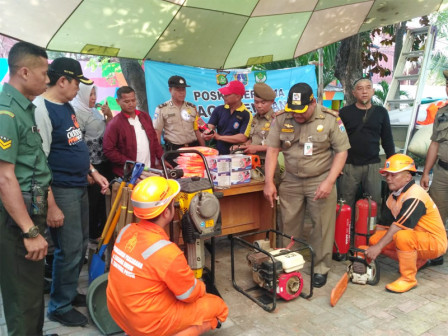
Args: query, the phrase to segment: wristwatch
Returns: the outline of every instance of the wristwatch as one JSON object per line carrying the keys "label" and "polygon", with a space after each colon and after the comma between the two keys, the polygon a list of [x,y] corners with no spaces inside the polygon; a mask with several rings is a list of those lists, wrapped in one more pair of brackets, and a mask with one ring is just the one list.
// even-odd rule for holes
{"label": "wristwatch", "polygon": [[95,168],[93,168],[89,170],[89,174],[92,174],[97,171]]}
{"label": "wristwatch", "polygon": [[25,238],[36,238],[39,234],[39,228],[38,226],[34,226],[30,228],[28,232],[24,233],[22,233],[22,237]]}

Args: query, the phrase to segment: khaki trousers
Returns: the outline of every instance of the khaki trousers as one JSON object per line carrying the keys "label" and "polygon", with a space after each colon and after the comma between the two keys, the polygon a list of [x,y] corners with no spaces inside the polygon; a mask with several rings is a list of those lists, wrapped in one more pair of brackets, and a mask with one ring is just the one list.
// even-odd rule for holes
{"label": "khaki trousers", "polygon": [[443,222],[446,228],[447,226],[446,222],[448,215],[448,171],[441,167],[436,163],[433,168],[433,177],[429,192],[430,196],[436,204],[439,210]]}
{"label": "khaki trousers", "polygon": [[307,211],[311,219],[312,226],[308,236],[307,242],[311,245],[315,253],[315,264],[314,273],[326,274],[330,271],[332,256],[332,250],[334,242],[337,197],[336,186],[334,186],[329,196],[325,199],[313,200],[316,191],[320,183],[327,177],[328,173],[323,174],[319,176],[310,178],[299,178],[287,172],[280,185],[279,190],[280,205],[282,220],[281,232],[304,240],[304,230],[305,212]]}

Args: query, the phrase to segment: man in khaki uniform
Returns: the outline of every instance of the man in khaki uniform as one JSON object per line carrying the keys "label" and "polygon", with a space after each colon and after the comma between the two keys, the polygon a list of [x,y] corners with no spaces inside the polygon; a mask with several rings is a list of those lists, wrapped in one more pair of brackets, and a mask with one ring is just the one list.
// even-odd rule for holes
{"label": "man in khaki uniform", "polygon": [[274,117],[274,113],[272,108],[276,95],[275,91],[271,87],[264,83],[256,83],[253,88],[254,94],[254,102],[256,113],[253,118],[252,121],[249,139],[248,141],[241,145],[235,145],[236,148],[243,150],[245,154],[255,154],[259,155],[262,165],[264,166],[267,147],[266,142],[269,132],[271,123]]}
{"label": "man in khaki uniform", "polygon": [[205,142],[200,133],[197,122],[199,115],[194,104],[185,101],[187,84],[185,78],[178,76],[171,76],[168,81],[169,90],[172,99],[156,107],[153,124],[160,143],[163,131],[164,135],[165,150],[176,150],[182,147],[199,146],[205,146]]}
{"label": "man in khaki uniform", "polygon": [[[420,183],[423,188],[428,189],[429,185],[429,173],[432,168],[433,170],[433,177],[429,193],[439,209],[441,217],[445,227],[448,215],[448,105],[438,110],[434,122],[433,129],[433,133],[431,137],[431,142],[427,154],[423,174]],[[446,79],[446,91],[448,96],[448,70],[444,70],[443,73]],[[437,262],[434,264],[438,265],[443,263],[443,258]]]}
{"label": "man in khaki uniform", "polygon": [[327,276],[331,264],[335,222],[337,197],[335,183],[345,163],[347,156],[347,151],[350,147],[345,128],[337,113],[317,104],[310,86],[305,83],[297,83],[289,91],[287,103],[284,110],[278,113],[271,127],[267,142],[268,147],[266,156],[265,173],[266,180],[264,191],[265,196],[272,206],[277,198],[277,192],[274,182],[274,174],[278,155],[281,149],[284,155],[286,173],[279,185],[280,204],[283,226],[282,231],[290,235],[298,237],[303,230],[305,211],[309,213],[312,223],[312,228],[309,234],[309,242],[316,254],[313,281],[314,287],[321,287],[326,284]]}

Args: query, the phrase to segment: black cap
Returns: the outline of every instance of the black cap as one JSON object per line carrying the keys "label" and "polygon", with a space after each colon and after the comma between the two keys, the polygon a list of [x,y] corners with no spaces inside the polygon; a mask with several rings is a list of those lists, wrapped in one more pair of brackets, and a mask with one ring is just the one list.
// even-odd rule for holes
{"label": "black cap", "polygon": [[308,105],[313,101],[314,97],[312,89],[308,84],[304,83],[298,83],[291,87],[288,96],[287,104],[284,110],[287,112],[301,113],[305,113],[308,109]]}
{"label": "black cap", "polygon": [[170,88],[173,87],[189,87],[191,86],[187,85],[186,81],[183,77],[179,76],[171,76],[168,81],[168,85]]}
{"label": "black cap", "polygon": [[67,76],[75,79],[87,85],[93,84],[93,81],[83,76],[82,68],[80,64],[77,60],[70,58],[65,57],[61,57],[54,60],[49,66],[49,71],[52,71],[62,76]]}

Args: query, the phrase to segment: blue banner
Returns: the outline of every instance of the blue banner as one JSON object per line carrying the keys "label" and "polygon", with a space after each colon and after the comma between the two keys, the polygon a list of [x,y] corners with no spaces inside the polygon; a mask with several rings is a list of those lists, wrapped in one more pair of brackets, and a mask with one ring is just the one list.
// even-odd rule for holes
{"label": "blue banner", "polygon": [[223,104],[223,98],[218,89],[226,83],[236,79],[241,81],[246,86],[246,94],[243,98],[243,102],[251,112],[255,113],[255,109],[253,103],[253,85],[257,82],[264,82],[270,86],[276,91],[277,95],[273,108],[275,112],[283,109],[286,103],[290,87],[299,82],[306,82],[312,87],[315,97],[317,97],[317,83],[315,66],[311,65],[294,68],[266,71],[251,71],[246,69],[242,70],[238,69],[226,71],[220,71],[166,63],[151,61],[145,61],[145,74],[149,113],[153,117],[157,106],[171,98],[168,88],[168,78],[174,75],[183,76],[186,80],[187,84],[191,86],[187,88],[186,101],[190,102],[196,105],[199,113],[202,118],[207,121],[215,107]]}

